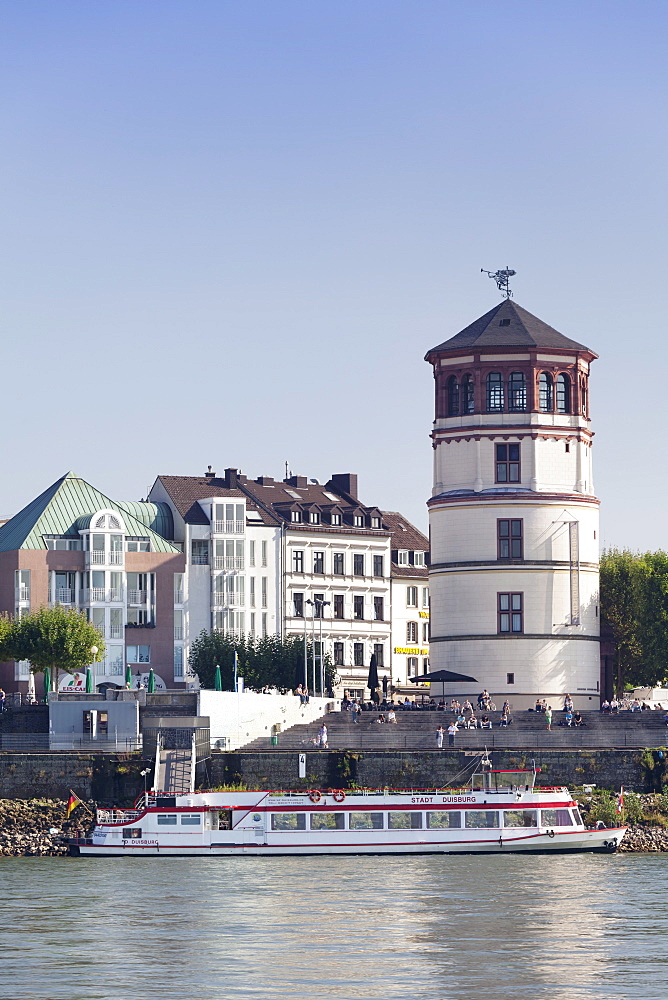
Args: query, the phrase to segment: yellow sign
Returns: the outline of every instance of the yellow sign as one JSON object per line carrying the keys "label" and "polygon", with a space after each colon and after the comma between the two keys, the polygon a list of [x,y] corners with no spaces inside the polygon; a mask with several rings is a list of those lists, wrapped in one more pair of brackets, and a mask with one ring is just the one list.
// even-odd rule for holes
{"label": "yellow sign", "polygon": [[399,654],[417,655],[428,656],[429,652],[428,648],[406,647],[394,647],[394,653]]}
{"label": "yellow sign", "polygon": [[419,615],[420,618],[429,619],[430,615],[431,614],[427,611],[421,611],[420,610]]}

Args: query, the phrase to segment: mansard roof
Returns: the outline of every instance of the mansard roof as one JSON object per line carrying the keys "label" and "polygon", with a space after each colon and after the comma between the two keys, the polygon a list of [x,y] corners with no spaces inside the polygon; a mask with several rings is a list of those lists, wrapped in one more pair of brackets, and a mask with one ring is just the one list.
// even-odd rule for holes
{"label": "mansard roof", "polygon": [[451,338],[426,353],[425,360],[430,361],[433,354],[451,350],[512,347],[537,348],[556,350],[583,351],[593,356],[598,357],[589,348],[565,336],[511,300],[505,299],[491,310]]}

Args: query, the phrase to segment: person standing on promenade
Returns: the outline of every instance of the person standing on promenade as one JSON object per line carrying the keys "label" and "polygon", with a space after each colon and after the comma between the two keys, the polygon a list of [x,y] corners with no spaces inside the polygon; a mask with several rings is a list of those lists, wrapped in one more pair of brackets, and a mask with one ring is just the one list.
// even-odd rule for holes
{"label": "person standing on promenade", "polygon": [[450,747],[454,747],[455,743],[455,737],[459,730],[456,721],[453,721],[448,728],[448,742]]}
{"label": "person standing on promenade", "polygon": [[550,704],[545,711],[545,718],[548,731],[551,731],[552,713],[552,708]]}
{"label": "person standing on promenade", "polygon": [[443,740],[445,731],[441,724],[438,728],[436,732],[437,738],[437,748],[442,750],[443,746]]}

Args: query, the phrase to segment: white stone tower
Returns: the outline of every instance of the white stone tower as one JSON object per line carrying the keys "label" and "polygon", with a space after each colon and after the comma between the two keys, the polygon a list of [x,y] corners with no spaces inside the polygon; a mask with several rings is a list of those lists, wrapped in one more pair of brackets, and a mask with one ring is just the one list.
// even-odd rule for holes
{"label": "white stone tower", "polygon": [[567,692],[580,710],[599,707],[599,631],[598,502],[593,489],[588,386],[590,363],[598,356],[507,299],[472,324],[425,355],[435,372],[436,404],[433,434],[434,488],[429,502],[431,539],[430,593],[431,603],[430,670],[447,669],[477,678],[477,684],[447,684],[445,694],[470,695],[487,686],[497,704],[507,698],[516,710],[529,707],[539,695],[556,707]]}

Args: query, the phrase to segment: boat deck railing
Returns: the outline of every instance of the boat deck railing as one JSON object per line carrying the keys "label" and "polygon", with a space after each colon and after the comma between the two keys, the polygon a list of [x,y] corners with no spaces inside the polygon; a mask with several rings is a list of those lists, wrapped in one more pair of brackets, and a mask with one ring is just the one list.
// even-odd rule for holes
{"label": "boat deck railing", "polygon": [[136,821],[141,814],[140,810],[103,809],[102,809],[97,809],[97,818],[99,823],[132,823]]}

